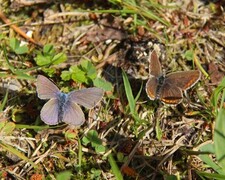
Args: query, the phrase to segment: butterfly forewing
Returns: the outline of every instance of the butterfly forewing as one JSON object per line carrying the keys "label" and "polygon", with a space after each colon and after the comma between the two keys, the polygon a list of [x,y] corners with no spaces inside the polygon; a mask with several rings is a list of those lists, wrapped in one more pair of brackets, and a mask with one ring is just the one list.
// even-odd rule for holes
{"label": "butterfly forewing", "polygon": [[182,91],[182,90],[176,86],[173,86],[173,84],[170,84],[166,82],[161,88],[159,94],[159,99],[163,102],[167,104],[172,104],[170,105],[175,104],[173,105],[178,104],[182,101],[183,96]]}
{"label": "butterfly forewing", "polygon": [[62,121],[71,125],[78,126],[82,125],[84,123],[85,119],[83,111],[81,109],[76,103],[69,101],[65,106],[65,111],[64,109],[63,117]]}
{"label": "butterfly forewing", "polygon": [[174,86],[178,87],[183,90],[186,90],[190,88],[194,85],[195,85],[198,80],[199,80],[201,75],[200,71],[196,70],[192,70],[194,71],[187,71],[177,72],[171,73],[167,75],[165,81],[170,84]]}
{"label": "butterfly forewing", "polygon": [[47,124],[50,125],[55,125],[59,123],[58,116],[59,114],[58,110],[59,110],[58,104],[58,100],[54,98],[55,99],[50,99],[43,107],[41,110],[40,116],[42,120],[43,121]]}
{"label": "butterfly forewing", "polygon": [[69,95],[69,99],[74,102],[83,106],[90,109],[91,108],[92,108],[102,99],[104,91],[103,90],[99,88],[93,87],[94,88],[90,88],[78,90],[72,91]]}
{"label": "butterfly forewing", "polygon": [[41,75],[38,75],[37,80],[37,89],[38,97],[41,99],[46,99],[57,98],[58,93],[60,93],[60,91],[56,85],[48,79],[45,77]]}
{"label": "butterfly forewing", "polygon": [[152,76],[152,78],[151,76],[147,82],[146,87],[146,91],[148,96],[151,100],[155,100],[157,95],[157,91],[156,93],[157,89],[158,82],[156,78],[157,77]]}
{"label": "butterfly forewing", "polygon": [[150,77],[153,76],[157,77],[162,75],[162,71],[161,66],[159,59],[155,50],[151,53],[149,64],[149,71]]}

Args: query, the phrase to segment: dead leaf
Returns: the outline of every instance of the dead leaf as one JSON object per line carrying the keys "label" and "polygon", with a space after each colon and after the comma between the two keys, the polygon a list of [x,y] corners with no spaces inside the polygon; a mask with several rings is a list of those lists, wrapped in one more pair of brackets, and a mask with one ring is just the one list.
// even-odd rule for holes
{"label": "dead leaf", "polygon": [[210,75],[211,81],[213,84],[219,84],[224,76],[225,74],[219,71],[218,67],[219,66],[213,63],[210,63],[208,66],[208,71]]}

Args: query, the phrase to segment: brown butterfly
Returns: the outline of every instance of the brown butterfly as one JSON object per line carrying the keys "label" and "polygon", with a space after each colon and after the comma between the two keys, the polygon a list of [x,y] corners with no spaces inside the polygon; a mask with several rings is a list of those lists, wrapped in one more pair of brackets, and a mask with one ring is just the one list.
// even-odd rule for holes
{"label": "brown butterfly", "polygon": [[201,74],[199,70],[183,71],[170,73],[166,75],[165,76],[162,72],[161,65],[158,57],[156,51],[152,51],[150,58],[149,67],[149,79],[147,82],[146,86],[146,90],[147,94],[150,99],[150,100],[154,100],[158,99],[162,101],[163,103],[173,105],[175,105],[180,104],[183,98],[183,91],[184,91],[190,88],[196,84],[200,78]]}

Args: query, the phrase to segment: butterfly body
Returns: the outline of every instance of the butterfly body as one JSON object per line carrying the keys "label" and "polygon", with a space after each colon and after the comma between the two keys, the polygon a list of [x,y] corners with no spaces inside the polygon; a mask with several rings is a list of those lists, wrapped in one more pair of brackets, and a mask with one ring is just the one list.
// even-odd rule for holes
{"label": "butterfly body", "polygon": [[60,92],[57,96],[58,108],[58,121],[61,122],[62,122],[64,112],[65,114],[66,112],[66,108],[69,104],[69,101],[68,94]]}
{"label": "butterfly body", "polygon": [[156,95],[155,99],[159,99],[160,97],[162,85],[164,84],[165,78],[163,75],[158,76],[160,77],[155,77],[157,81],[157,85],[158,84],[156,88]]}
{"label": "butterfly body", "polygon": [[148,97],[152,100],[160,99],[163,103],[173,105],[179,104],[182,101],[183,97],[183,91],[184,91],[190,88],[197,83],[200,78],[201,73],[198,70],[184,71],[170,73],[166,75],[163,75],[158,57],[155,51],[153,51],[151,55],[149,70],[150,72],[149,80],[147,82],[146,86],[146,90]]}
{"label": "butterfly body", "polygon": [[73,125],[78,126],[83,124],[85,119],[84,114],[81,109],[78,105],[79,104],[87,108],[92,108],[102,99],[104,91],[102,89],[98,88],[90,88],[78,90],[75,90],[67,94],[60,91],[56,85],[48,79],[42,75],[38,75],[37,82],[37,89],[38,97],[41,99],[50,99],[43,107],[41,110],[40,116],[42,120],[43,121],[47,124],[51,125],[55,125],[61,122],[64,122]]}

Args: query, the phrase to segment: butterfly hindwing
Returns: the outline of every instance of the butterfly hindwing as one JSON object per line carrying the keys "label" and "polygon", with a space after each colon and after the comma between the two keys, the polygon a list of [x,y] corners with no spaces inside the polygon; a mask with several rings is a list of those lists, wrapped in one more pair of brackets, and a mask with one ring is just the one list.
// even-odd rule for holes
{"label": "butterfly hindwing", "polygon": [[42,107],[41,111],[40,116],[43,122],[44,121],[46,124],[51,125],[55,125],[59,123],[59,121],[58,116],[59,118],[59,113],[58,100],[54,98],[52,99],[51,99]]}
{"label": "butterfly hindwing", "polygon": [[181,89],[176,86],[175,86],[172,84],[170,84],[166,82],[161,88],[159,92],[159,99],[164,103],[173,105],[178,104],[182,101],[183,97],[183,94]]}
{"label": "butterfly hindwing", "polygon": [[69,101],[65,104],[64,108],[62,121],[68,124],[76,126],[79,126],[83,124],[85,120],[84,114],[80,107],[75,103],[71,101]]}
{"label": "butterfly hindwing", "polygon": [[156,78],[157,77],[152,76],[154,77],[150,77],[146,84],[146,91],[148,96],[151,100],[155,100],[157,96],[157,88],[158,82]]}

